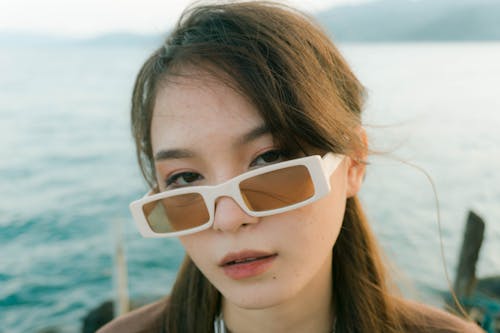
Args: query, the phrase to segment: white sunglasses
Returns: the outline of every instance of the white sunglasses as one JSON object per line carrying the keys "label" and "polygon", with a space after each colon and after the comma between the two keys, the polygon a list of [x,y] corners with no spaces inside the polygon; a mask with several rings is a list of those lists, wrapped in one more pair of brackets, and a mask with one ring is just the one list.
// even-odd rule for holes
{"label": "white sunglasses", "polygon": [[272,215],[292,210],[316,201],[328,194],[330,190],[329,178],[341,162],[345,156],[331,153],[327,153],[322,159],[319,155],[310,156],[281,162],[246,172],[218,185],[208,186],[193,186],[170,190],[155,194],[151,190],[143,198],[132,202],[130,207],[133,217],[142,236],[155,238],[183,236],[204,230],[213,226],[216,199],[223,196],[231,197],[241,208],[249,216],[259,217]]}

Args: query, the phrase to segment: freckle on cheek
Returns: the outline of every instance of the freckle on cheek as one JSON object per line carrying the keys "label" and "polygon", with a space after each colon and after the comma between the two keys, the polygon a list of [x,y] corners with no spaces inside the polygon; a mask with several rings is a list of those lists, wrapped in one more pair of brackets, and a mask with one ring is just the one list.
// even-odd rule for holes
{"label": "freckle on cheek", "polygon": [[275,276],[273,276],[272,279],[275,280],[278,278]]}

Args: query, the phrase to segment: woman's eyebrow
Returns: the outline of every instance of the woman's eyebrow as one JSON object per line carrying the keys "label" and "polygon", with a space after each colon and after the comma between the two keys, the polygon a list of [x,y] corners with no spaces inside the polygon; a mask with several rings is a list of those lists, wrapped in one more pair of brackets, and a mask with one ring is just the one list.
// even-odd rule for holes
{"label": "woman's eyebrow", "polygon": [[266,124],[261,124],[263,125],[258,126],[246,133],[242,136],[236,141],[236,145],[240,146],[245,144],[258,138],[271,132],[269,128]]}
{"label": "woman's eyebrow", "polygon": [[[192,158],[195,154],[191,150],[185,149],[177,149],[173,149],[161,150],[155,154],[155,161],[160,161],[164,160],[173,159]],[[258,126],[241,136],[235,143],[236,146],[241,146],[262,136],[271,133],[267,125],[263,124]]]}
{"label": "woman's eyebrow", "polygon": [[185,149],[171,149],[167,150],[162,150],[158,151],[155,155],[155,160],[158,161],[169,159],[171,159],[192,158],[194,155],[192,151]]}

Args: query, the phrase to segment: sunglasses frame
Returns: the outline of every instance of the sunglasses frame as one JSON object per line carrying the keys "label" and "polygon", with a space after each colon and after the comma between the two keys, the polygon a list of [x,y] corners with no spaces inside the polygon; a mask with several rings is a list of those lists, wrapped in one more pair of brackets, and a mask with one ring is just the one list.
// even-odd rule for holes
{"label": "sunglasses frame", "polygon": [[[273,164],[248,171],[217,185],[211,185],[193,186],[170,190],[154,194],[153,190],[149,191],[143,198],[133,201],[130,205],[130,210],[140,232],[143,237],[152,238],[165,238],[182,236],[202,231],[207,229],[213,226],[215,213],[215,203],[218,198],[226,196],[233,199],[247,215],[255,217],[262,217],[286,212],[306,205],[320,199],[329,193],[331,188],[329,179],[338,166],[342,161],[345,155],[335,154],[330,152],[323,156],[315,155],[290,160]],[[246,205],[239,189],[239,184],[246,179],[262,174],[293,166],[305,166],[308,170],[314,186],[314,195],[308,199],[292,205],[276,209],[256,212],[249,210]],[[197,227],[175,232],[161,233],[154,232],[151,228],[143,211],[143,206],[153,201],[187,193],[197,193],[201,195],[204,201],[209,214],[209,220],[203,224]]]}

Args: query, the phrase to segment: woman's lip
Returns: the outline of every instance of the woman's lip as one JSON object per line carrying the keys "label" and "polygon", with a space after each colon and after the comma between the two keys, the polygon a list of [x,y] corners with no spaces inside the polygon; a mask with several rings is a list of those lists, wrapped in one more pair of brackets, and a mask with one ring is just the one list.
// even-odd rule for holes
{"label": "woman's lip", "polygon": [[234,280],[240,280],[255,277],[265,272],[270,269],[278,255],[279,254],[274,253],[274,254],[256,257],[247,257],[248,261],[230,261],[223,265],[221,267],[226,275],[230,278]]}
{"label": "woman's lip", "polygon": [[254,250],[245,250],[238,252],[233,252],[229,253],[223,258],[219,262],[219,266],[224,266],[232,264],[241,263],[254,259],[259,259],[276,255],[276,253],[262,251]]}

